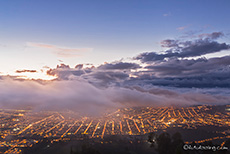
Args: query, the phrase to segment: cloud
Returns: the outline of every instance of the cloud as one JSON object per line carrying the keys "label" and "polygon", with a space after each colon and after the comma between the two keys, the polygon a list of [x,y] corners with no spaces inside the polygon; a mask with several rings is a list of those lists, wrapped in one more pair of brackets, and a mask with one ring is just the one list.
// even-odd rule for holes
{"label": "cloud", "polygon": [[79,64],[74,67],[77,69],[82,69],[83,68],[83,64]]}
{"label": "cloud", "polygon": [[178,42],[179,44],[179,40],[166,39],[166,40],[161,41],[161,46],[164,47],[169,47],[167,48],[175,47],[179,47]]}
{"label": "cloud", "polygon": [[141,75],[135,78],[131,78],[130,80],[126,80],[123,85],[130,86],[137,85],[145,87],[159,86],[162,87],[181,88],[192,88],[191,91],[192,90],[196,90],[194,88],[199,88],[201,89],[208,88],[212,89],[217,92],[220,90],[217,88],[228,88],[224,90],[226,90],[230,88],[230,80],[228,76],[229,76],[229,72],[224,72],[222,73],[211,73],[203,75],[192,76],[188,76],[180,77],[181,76],[173,77],[157,77],[149,73],[144,75]]}
{"label": "cloud", "polygon": [[137,64],[135,63],[120,62],[116,63],[109,63],[102,65],[97,68],[101,69],[114,70],[119,70],[132,69],[136,69],[141,67]]}
{"label": "cloud", "polygon": [[16,73],[25,73],[23,72],[35,73],[38,71],[34,70],[27,70],[23,69],[25,70],[16,70]]}
{"label": "cloud", "polygon": [[50,75],[57,76],[59,80],[66,80],[70,79],[74,77],[77,77],[89,80],[92,84],[100,86],[109,86],[110,84],[114,85],[118,84],[129,77],[130,69],[134,70],[140,68],[141,68],[141,66],[135,63],[121,62],[116,62],[112,63],[107,63],[94,68],[94,66],[83,68],[83,64],[79,64],[74,67],[76,68],[71,68],[67,65],[63,64],[59,65],[54,69],[49,69],[46,74]]}
{"label": "cloud", "polygon": [[200,38],[204,38],[213,39],[217,39],[224,36],[225,35],[221,32],[214,32],[210,34],[209,33],[205,33],[198,35]]}
{"label": "cloud", "polygon": [[230,56],[224,56],[224,57],[205,59],[207,58],[200,58],[195,60],[193,59],[189,60],[187,59],[183,59],[173,58],[163,62],[151,65],[151,64],[146,66],[145,68],[150,70],[154,72],[156,72],[157,75],[162,76],[189,76],[200,75],[205,73],[216,72],[221,72],[228,69],[230,64]]}
{"label": "cloud", "polygon": [[127,107],[144,106],[164,106],[177,105],[184,106],[198,104],[207,104],[224,103],[228,102],[229,97],[223,96],[217,96],[208,94],[192,93],[180,93],[175,91],[154,87],[156,88],[146,89],[139,87],[132,87],[128,88],[116,86],[104,88],[100,88],[96,87],[89,83],[85,80],[68,80],[56,81],[48,82],[44,84],[40,84],[34,81],[18,81],[10,79],[6,79],[4,80],[0,80],[0,108],[7,108],[11,107],[18,108],[24,108],[28,106],[32,107],[33,110],[53,110],[57,111],[64,110],[71,110],[79,113],[85,115],[98,115],[103,114],[105,110],[113,110],[119,108]]}
{"label": "cloud", "polygon": [[129,77],[129,75],[127,72],[110,70],[104,70],[100,68],[100,69],[94,67],[88,67],[83,69],[82,65],[80,64],[76,65],[75,68],[69,68],[68,65],[64,65],[60,66],[58,64],[57,68],[48,70],[47,73],[48,75],[52,75],[57,77],[57,80],[67,80],[78,79],[82,79],[86,80],[93,85],[101,87],[107,87],[113,85],[119,85],[121,82]]}
{"label": "cloud", "polygon": [[82,77],[85,79],[86,79],[92,84],[98,87],[104,87],[117,86],[121,86],[122,82],[129,78],[129,74],[125,72],[119,71],[99,71],[95,70],[90,73],[86,74],[85,73]]}
{"label": "cloud", "polygon": [[230,49],[230,45],[225,43],[220,43],[214,40],[224,35],[223,33],[219,32],[214,32],[210,34],[204,34],[200,35],[200,38],[192,41],[185,41],[173,40],[169,39],[167,40],[163,40],[161,43],[162,47],[167,47],[168,49],[161,54],[154,52],[146,52],[141,54],[134,58],[134,59],[139,60],[144,63],[150,63],[156,61],[161,61],[165,59],[166,58],[170,58],[174,57],[183,58],[201,56],[206,54],[220,52],[220,51]]}
{"label": "cloud", "polygon": [[[226,88],[230,88],[229,80],[230,68],[230,56],[221,57],[206,59],[207,58],[189,59],[183,59],[173,58],[156,63],[152,63],[148,64],[144,67],[139,70],[140,65],[131,65],[134,63],[129,63],[130,65],[123,65],[124,63],[109,63],[95,67],[89,67],[83,68],[83,64],[76,65],[75,68],[71,68],[67,65],[63,64],[59,65],[54,69],[49,69],[47,72],[48,75],[52,75],[57,77],[57,80],[71,80],[76,78],[85,80],[91,84],[97,87],[102,87],[119,86],[121,87],[132,86],[156,86],[179,87],[184,88],[184,87],[211,88],[219,87]],[[130,71],[131,66],[137,66],[135,71]]]}
{"label": "cloud", "polygon": [[230,88],[230,81],[229,77],[230,71],[230,56],[223,56],[225,57],[220,57],[205,59],[207,58],[189,59],[183,59],[173,58],[155,63],[146,65],[144,70],[139,72],[135,72],[136,78],[131,78],[130,80],[126,80],[125,83],[127,85],[134,85],[135,83],[141,85],[149,85],[162,86],[186,88],[194,88],[192,87],[201,88]]}
{"label": "cloud", "polygon": [[79,69],[79,66],[77,66],[74,68],[70,68],[69,65],[61,64],[60,65],[56,65],[58,66],[54,69],[51,69],[47,70],[47,75],[57,76],[57,79],[62,80],[68,80],[70,76],[80,76],[86,73],[87,72],[89,71],[87,70],[83,70]]}
{"label": "cloud", "polygon": [[80,53],[88,52],[93,50],[93,48],[67,48],[61,47],[54,45],[47,44],[37,43],[27,42],[27,45],[32,47],[36,47],[48,49],[52,50],[57,56],[62,57],[74,57],[79,56],[82,54]]}

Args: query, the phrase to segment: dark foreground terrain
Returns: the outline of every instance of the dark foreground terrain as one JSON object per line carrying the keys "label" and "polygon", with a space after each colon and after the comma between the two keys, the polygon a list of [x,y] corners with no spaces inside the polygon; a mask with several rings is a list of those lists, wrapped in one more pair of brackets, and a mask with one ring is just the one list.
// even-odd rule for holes
{"label": "dark foreground terrain", "polygon": [[[50,144],[51,142],[48,140],[44,140],[40,143],[36,145],[31,148],[26,148],[21,152],[24,154],[82,154],[146,154],[230,154],[230,139],[223,136],[223,138],[215,138],[219,133],[214,133],[213,129],[218,131],[218,128],[204,127],[197,130],[189,129],[175,128],[171,128],[164,131],[160,131],[144,135],[134,136],[120,136],[116,135],[112,136],[108,136],[103,139],[94,139],[86,137],[82,140],[77,140],[63,141]],[[202,148],[204,149],[189,149],[189,144],[191,148],[192,147]],[[187,142],[192,140],[194,142]]]}

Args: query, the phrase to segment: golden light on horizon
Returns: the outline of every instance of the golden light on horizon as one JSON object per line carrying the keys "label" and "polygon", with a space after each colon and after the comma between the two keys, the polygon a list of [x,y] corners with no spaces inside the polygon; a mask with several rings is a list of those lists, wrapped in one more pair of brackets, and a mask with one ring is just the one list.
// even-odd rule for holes
{"label": "golden light on horizon", "polygon": [[38,80],[36,79],[47,80],[52,80],[58,78],[55,76],[47,75],[46,73],[40,72],[32,73],[24,72],[26,73],[22,73],[18,76],[17,77],[17,78],[24,79],[29,79],[29,80],[33,79]]}
{"label": "golden light on horizon", "polygon": [[7,76],[14,77],[20,79],[32,80],[32,79],[36,80],[40,79],[41,80],[52,80],[57,78],[57,76],[48,75],[46,72],[47,71],[42,70],[40,71],[34,71],[30,72],[16,71],[15,73],[15,71],[3,73],[3,72],[0,73],[2,77],[3,76]]}

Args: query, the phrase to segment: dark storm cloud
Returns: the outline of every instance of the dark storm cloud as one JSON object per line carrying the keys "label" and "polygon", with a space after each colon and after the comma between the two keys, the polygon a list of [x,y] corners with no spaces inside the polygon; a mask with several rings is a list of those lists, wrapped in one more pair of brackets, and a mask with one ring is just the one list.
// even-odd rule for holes
{"label": "dark storm cloud", "polygon": [[225,72],[227,73],[213,73],[202,75],[193,76],[187,77],[161,77],[161,78],[149,75],[145,75],[135,78],[131,78],[130,80],[126,80],[123,85],[129,86],[138,85],[144,87],[159,86],[168,87],[187,88],[230,88],[230,81],[229,76],[230,72]]}
{"label": "dark storm cloud", "polygon": [[228,44],[224,43],[219,43],[215,41],[211,41],[206,39],[205,40],[199,39],[201,40],[197,40],[194,42],[190,41],[186,42],[184,42],[181,44],[185,46],[174,50],[179,51],[174,54],[171,53],[171,55],[170,54],[169,52],[168,57],[173,55],[173,56],[178,57],[184,58],[185,57],[192,57],[204,55],[209,53],[213,53],[228,49],[230,48],[230,46]]}
{"label": "dark storm cloud", "polygon": [[132,69],[136,69],[141,67],[137,64],[135,63],[120,62],[117,63],[109,63],[102,65],[98,67],[100,69],[117,70]]}
{"label": "dark storm cloud", "polygon": [[230,73],[230,56],[226,56],[224,57],[212,58],[208,59],[204,58],[192,59],[182,59],[174,58],[157,63],[153,64],[148,64],[145,68],[145,70],[132,72],[128,70],[116,69],[102,69],[101,67],[102,65],[97,68],[94,67],[90,68],[84,68],[80,65],[74,68],[71,68],[65,65],[57,66],[57,68],[48,70],[46,74],[57,76],[57,80],[71,80],[75,78],[79,79],[83,79],[97,87],[122,86],[120,87],[129,86],[133,86],[137,85],[143,87],[151,85],[152,86],[162,86],[186,88],[192,87],[203,88],[211,88],[220,87],[225,88],[230,87],[230,83],[229,79]]}
{"label": "dark storm cloud", "polygon": [[230,56],[224,56],[226,57],[212,58],[208,59],[204,58],[200,58],[195,60],[193,59],[187,60],[189,59],[181,59],[173,58],[168,60],[161,63],[154,64],[146,66],[145,68],[150,70],[159,76],[193,76],[198,74],[198,75],[215,71],[216,73],[218,72],[222,73],[221,72],[229,68],[230,62]]}
{"label": "dark storm cloud", "polygon": [[97,72],[93,73],[90,75],[97,79],[104,80],[122,80],[128,77],[128,74],[121,72]]}
{"label": "dark storm cloud", "polygon": [[85,80],[86,79],[92,84],[96,86],[102,87],[115,86],[121,86],[122,82],[128,79],[129,75],[128,73],[119,71],[94,71],[94,72],[87,74],[86,74],[82,76]]}
{"label": "dark storm cloud", "polygon": [[169,86],[171,87],[190,88],[194,87],[199,88],[215,88],[219,87],[224,88],[230,88],[230,78],[229,80],[230,72],[230,56],[223,56],[225,57],[212,58],[208,59],[204,58],[192,59],[183,59],[173,58],[154,64],[150,64],[145,67],[146,71],[136,72],[136,78],[131,78],[130,80],[124,81],[125,85],[130,85],[137,84],[142,85]]}
{"label": "dark storm cloud", "polygon": [[71,78],[72,77],[78,77],[89,80],[90,83],[93,83],[97,85],[103,86],[107,86],[110,84],[117,84],[121,82],[122,80],[126,80],[129,76],[130,69],[136,69],[141,67],[137,64],[135,63],[121,62],[118,62],[114,63],[108,63],[95,68],[94,66],[83,68],[83,64],[79,64],[74,67],[76,68],[70,68],[69,66],[64,64],[58,65],[55,69],[51,69],[47,71],[47,74],[50,75],[56,76],[61,80],[67,80]]}
{"label": "dark storm cloud", "polygon": [[80,76],[91,71],[92,70],[88,69],[83,70],[83,68],[82,70],[83,64],[76,65],[75,68],[70,68],[69,65],[62,64],[60,65],[56,65],[58,66],[54,69],[49,69],[47,72],[48,75],[56,76],[58,78],[56,79],[64,80],[68,80],[70,76]]}
{"label": "dark storm cloud", "polygon": [[[110,65],[108,64],[102,65],[96,68],[93,66],[85,68],[84,69],[82,64],[79,64],[74,67],[76,68],[71,68],[67,65],[63,64],[59,66],[59,64],[55,69],[51,69],[47,71],[48,76],[49,75],[56,76],[58,81],[59,80],[66,80],[81,79],[85,80],[95,86],[102,87],[106,87],[114,85],[119,85],[129,77],[129,73],[127,72],[126,68],[137,68],[135,67],[140,65],[128,65],[133,63],[124,63],[123,67],[122,63],[117,64],[119,65],[115,65],[115,67],[111,68]],[[106,68],[109,65],[109,69]]]}
{"label": "dark storm cloud", "polygon": [[165,60],[163,59],[169,56],[165,54],[159,54],[155,52],[144,52],[146,53],[142,53],[133,59],[139,60],[144,63],[147,62],[147,63],[149,62],[160,61]]}
{"label": "dark storm cloud", "polygon": [[183,41],[168,39],[161,42],[162,47],[166,47],[170,49],[168,49],[162,53],[161,54],[154,52],[146,52],[141,54],[134,58],[134,59],[139,60],[142,62],[147,62],[147,63],[164,60],[166,58],[178,57],[179,58],[193,57],[200,56],[210,53],[214,53],[229,49],[230,45],[225,43],[220,43],[214,40],[224,35],[223,33],[219,32],[214,32],[210,34],[201,34],[198,39],[191,41]]}

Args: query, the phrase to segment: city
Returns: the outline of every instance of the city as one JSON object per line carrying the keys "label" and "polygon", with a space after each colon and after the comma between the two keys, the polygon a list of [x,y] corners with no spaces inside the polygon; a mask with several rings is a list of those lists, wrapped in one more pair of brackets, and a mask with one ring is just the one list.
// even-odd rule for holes
{"label": "city", "polygon": [[[216,127],[213,130],[216,135],[210,138],[204,138],[202,135],[200,140],[188,140],[184,142],[188,144],[193,142],[200,143],[210,141],[221,140],[223,145],[226,139],[230,138],[230,105],[219,106],[203,105],[201,106],[179,107],[145,107],[125,108],[116,110],[115,112],[98,117],[91,117],[81,116],[71,111],[61,112],[47,111],[33,112],[29,110],[20,110],[0,109],[0,115],[1,121],[0,126],[1,134],[0,147],[1,153],[21,153],[24,148],[28,148],[40,143],[43,139],[47,139],[51,142],[47,143],[48,147],[57,142],[67,142],[71,140],[97,139],[103,144],[103,138],[107,136],[114,136],[118,135],[127,136],[140,136],[152,132],[165,131],[171,128],[179,128],[185,130],[194,130],[199,129],[202,127]],[[148,142],[141,137],[139,142]],[[216,128],[222,128],[220,131]]]}

